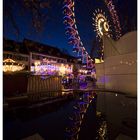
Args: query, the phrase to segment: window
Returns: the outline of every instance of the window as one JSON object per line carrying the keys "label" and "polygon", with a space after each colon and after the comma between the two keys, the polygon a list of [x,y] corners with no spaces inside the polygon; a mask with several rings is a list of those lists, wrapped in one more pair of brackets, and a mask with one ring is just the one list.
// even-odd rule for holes
{"label": "window", "polygon": [[32,57],[32,59],[39,60],[40,60],[40,56],[38,55],[33,54]]}

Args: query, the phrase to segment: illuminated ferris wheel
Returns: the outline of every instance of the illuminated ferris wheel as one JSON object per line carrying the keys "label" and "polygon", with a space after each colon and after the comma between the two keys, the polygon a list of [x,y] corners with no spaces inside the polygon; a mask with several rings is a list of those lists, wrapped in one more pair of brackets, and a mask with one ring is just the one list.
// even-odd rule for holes
{"label": "illuminated ferris wheel", "polygon": [[[73,53],[74,51],[77,55],[79,61],[82,61],[83,64],[86,64],[87,68],[93,68],[94,66],[94,62],[93,60],[86,50],[83,44],[78,31],[76,23],[75,12],[75,1],[73,0],[64,0],[64,4],[63,9],[65,29],[66,30],[65,34],[67,35],[68,39],[68,43],[73,46]],[[98,37],[101,39],[101,38],[105,32],[108,35],[106,36],[112,37],[111,31],[112,31],[110,27],[111,27],[107,17],[106,16],[104,11],[97,9],[93,14],[93,24]],[[113,24],[114,22],[114,26],[116,33],[116,39],[119,39],[121,35],[121,31],[120,24],[118,18],[117,13],[113,4],[112,0],[105,0],[105,4],[106,4],[112,18]]]}
{"label": "illuminated ferris wheel", "polygon": [[[114,37],[117,41],[121,36],[121,29],[119,19],[117,13],[115,9],[115,5],[114,7],[112,0],[105,0],[105,3],[108,9],[112,19],[113,25],[111,23],[107,17],[105,11],[104,13],[102,9],[98,9],[93,12],[93,24],[94,30],[97,34],[97,37],[99,37],[99,41],[104,34],[105,34],[109,37],[113,38],[113,31],[116,31],[114,32],[115,36]],[[114,27],[114,30],[112,30],[112,27]]]}
{"label": "illuminated ferris wheel", "polygon": [[109,22],[105,14],[105,12],[101,11],[103,10],[97,9],[93,14],[93,19],[92,17],[93,21],[93,24],[94,30],[96,33],[97,35],[95,36],[101,38],[105,33],[108,37],[112,37],[111,36],[110,32],[111,34],[111,29],[109,23]]}

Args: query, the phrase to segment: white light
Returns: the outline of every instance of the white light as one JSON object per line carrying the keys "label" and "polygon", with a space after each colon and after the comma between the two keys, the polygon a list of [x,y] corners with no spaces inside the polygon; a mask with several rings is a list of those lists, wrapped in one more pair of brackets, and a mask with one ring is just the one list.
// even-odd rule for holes
{"label": "white light", "polygon": [[13,60],[8,58],[9,59],[6,59],[2,62],[4,63],[3,67],[3,71],[6,72],[14,72],[23,70],[25,67],[23,64],[19,63],[17,63],[17,62]]}
{"label": "white light", "polygon": [[95,27],[95,30],[100,37],[103,36],[104,32],[108,34],[109,37],[108,31],[109,33],[109,21],[108,23],[107,19],[104,14],[101,13],[103,12],[98,9],[98,11],[95,10],[96,15],[95,16],[97,17],[93,18],[94,24],[93,22],[93,26]]}

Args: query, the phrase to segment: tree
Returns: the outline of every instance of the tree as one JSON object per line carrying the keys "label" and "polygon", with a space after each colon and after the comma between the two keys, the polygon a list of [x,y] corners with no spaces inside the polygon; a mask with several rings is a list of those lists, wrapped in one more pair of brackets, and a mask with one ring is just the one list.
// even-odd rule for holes
{"label": "tree", "polygon": [[3,7],[4,25],[4,33],[5,31],[5,23],[8,22],[11,24],[17,37],[21,34],[19,25],[18,24],[17,19],[17,15],[24,18],[25,17],[30,14],[31,20],[28,21],[29,23],[30,28],[28,29],[32,29],[36,31],[36,32],[40,32],[43,31],[43,28],[46,23],[46,22],[48,18],[48,13],[45,11],[51,8],[51,1],[49,0],[16,0],[4,0]]}

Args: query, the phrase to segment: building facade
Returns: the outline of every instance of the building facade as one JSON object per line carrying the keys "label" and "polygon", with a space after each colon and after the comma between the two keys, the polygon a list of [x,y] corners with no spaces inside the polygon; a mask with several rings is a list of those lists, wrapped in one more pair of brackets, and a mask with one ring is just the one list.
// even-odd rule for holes
{"label": "building facade", "polygon": [[23,40],[23,42],[16,42],[12,40],[8,40],[4,39],[3,52],[3,60],[5,60],[9,58],[17,62],[18,63],[24,64],[25,66],[24,70],[31,72],[36,75],[56,75],[67,74],[71,74],[73,69],[73,63],[75,62],[76,58],[73,57],[63,53],[57,48],[47,45],[46,45],[36,42],[26,39]]}

